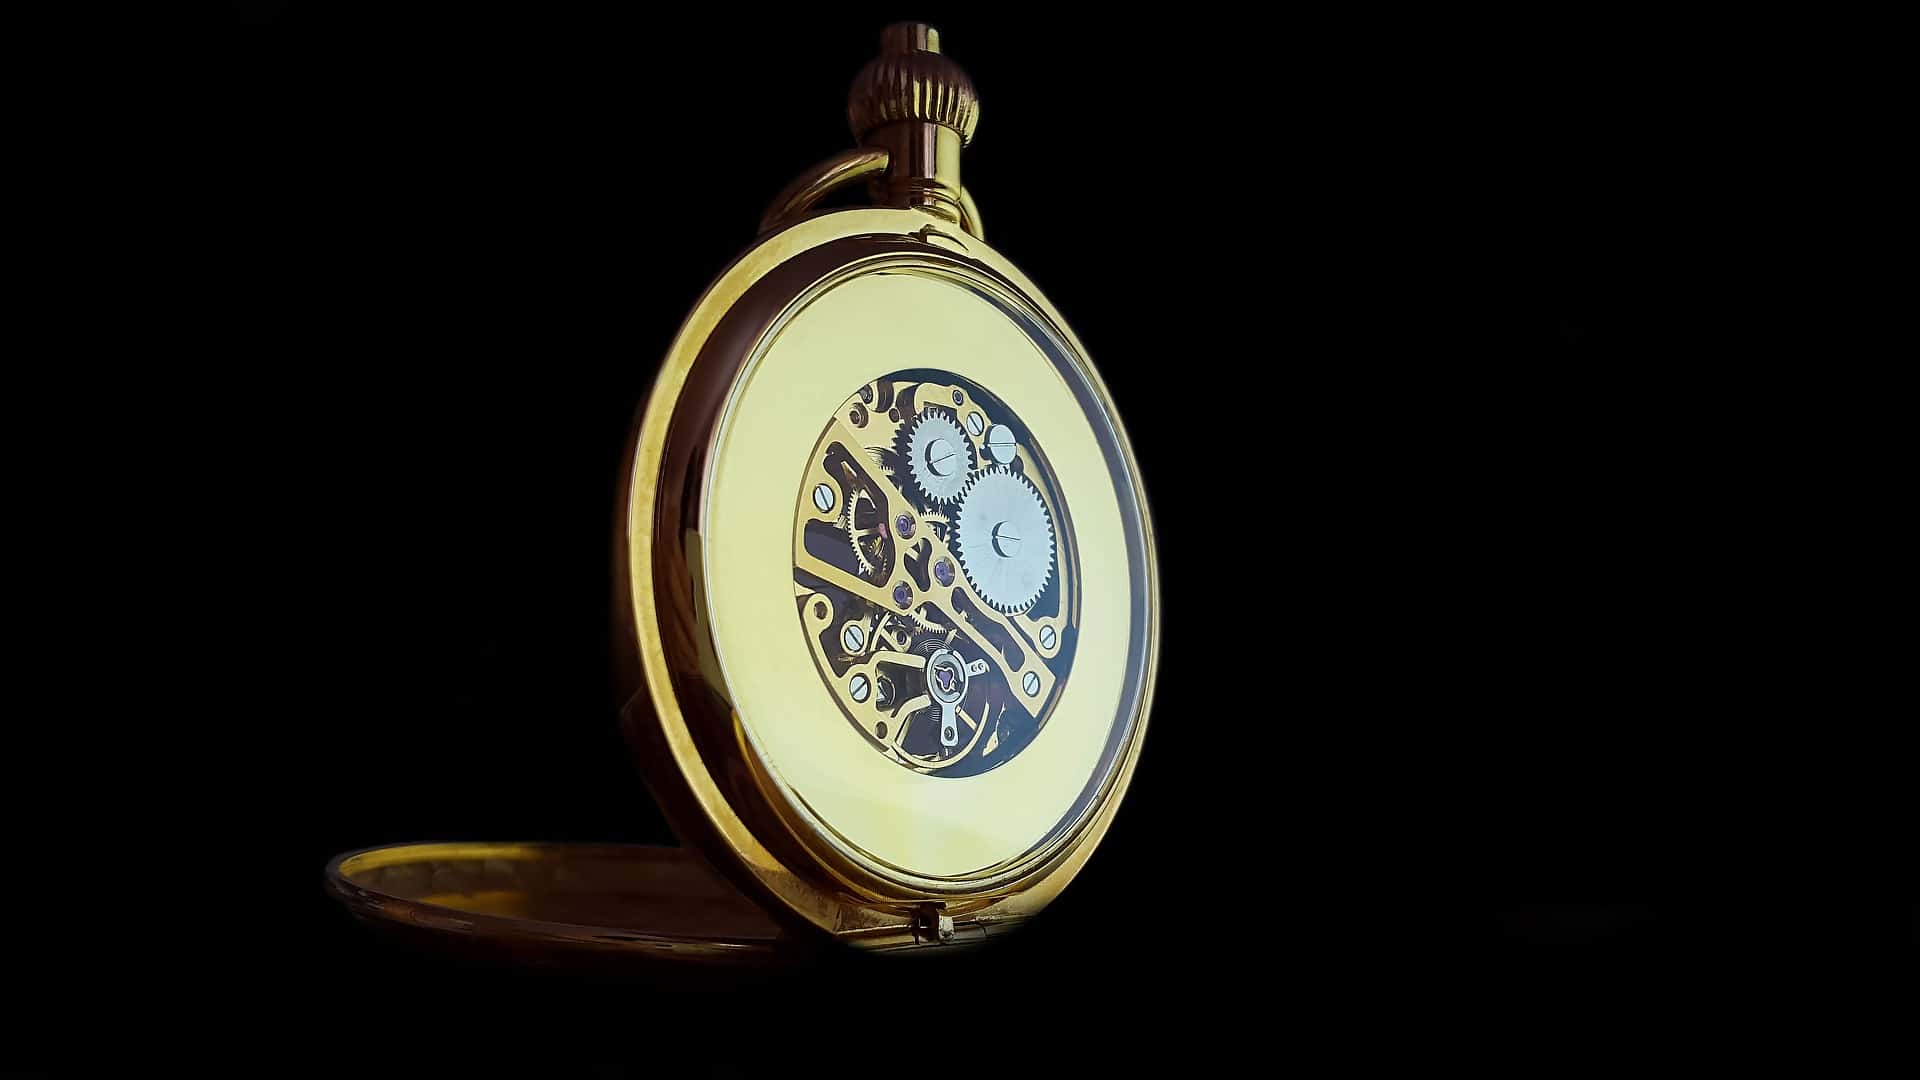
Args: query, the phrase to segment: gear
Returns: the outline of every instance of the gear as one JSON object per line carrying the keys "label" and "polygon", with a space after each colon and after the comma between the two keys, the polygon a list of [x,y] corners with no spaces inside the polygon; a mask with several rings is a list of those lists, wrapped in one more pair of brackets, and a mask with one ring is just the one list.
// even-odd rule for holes
{"label": "gear", "polygon": [[902,436],[901,452],[916,487],[929,499],[936,503],[950,503],[960,496],[965,488],[973,465],[973,446],[953,418],[943,411],[928,408],[922,410]]}
{"label": "gear", "polygon": [[880,510],[871,493],[864,488],[857,488],[847,497],[842,523],[853,549],[860,574],[868,579],[883,579],[891,569],[891,543],[884,513]]}
{"label": "gear", "polygon": [[961,496],[954,533],[962,570],[982,599],[1004,613],[1016,613],[1032,607],[1049,583],[1053,565],[1054,539],[1046,508],[1030,482],[1004,467],[996,467],[977,474]]}

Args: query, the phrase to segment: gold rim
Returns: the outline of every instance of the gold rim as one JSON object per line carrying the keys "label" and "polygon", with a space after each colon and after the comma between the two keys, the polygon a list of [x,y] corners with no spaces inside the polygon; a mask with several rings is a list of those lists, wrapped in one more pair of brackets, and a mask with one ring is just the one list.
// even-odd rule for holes
{"label": "gold rim", "polygon": [[[698,302],[668,353],[633,439],[621,574],[629,602],[622,606],[630,641],[628,728],[649,781],[682,835],[704,847],[748,891],[800,923],[860,940],[889,941],[911,931],[913,908],[930,900],[984,924],[1031,915],[1063,888],[1103,836],[1131,779],[1151,704],[1158,639],[1158,596],[1151,523],[1131,449],[1105,387],[1062,318],[1019,271],[978,240],[925,212],[870,208],[821,215],[765,238],[724,273]],[[1035,847],[992,866],[950,876],[913,873],[848,843],[771,769],[737,711],[706,608],[704,539],[711,507],[707,480],[737,378],[810,289],[855,265],[889,259],[964,277],[970,286],[1024,312],[1070,362],[1095,403],[1125,475],[1145,589],[1130,715],[1115,721],[1106,756],[1069,817]]]}

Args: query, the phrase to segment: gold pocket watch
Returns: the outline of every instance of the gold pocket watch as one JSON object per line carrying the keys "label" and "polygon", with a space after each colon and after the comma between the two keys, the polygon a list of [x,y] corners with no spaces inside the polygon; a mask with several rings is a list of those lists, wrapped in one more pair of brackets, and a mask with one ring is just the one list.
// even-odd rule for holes
{"label": "gold pocket watch", "polygon": [[[443,941],[542,960],[560,955],[754,962],[824,941],[874,949],[929,949],[992,938],[1038,913],[1081,868],[1113,819],[1140,751],[1153,687],[1158,628],[1154,545],[1138,473],[1111,400],[1068,324],[1017,268],[984,243],[978,210],[959,178],[960,155],[979,121],[975,90],[929,26],[892,26],[850,90],[849,118],[859,146],[812,169],[775,198],[756,241],[710,287],[681,326],[631,437],[618,554],[626,731],[650,786],[687,849],[562,844],[412,844],[346,854],[328,866],[328,887],[362,919]],[[818,211],[825,195],[864,180],[876,206]]]}

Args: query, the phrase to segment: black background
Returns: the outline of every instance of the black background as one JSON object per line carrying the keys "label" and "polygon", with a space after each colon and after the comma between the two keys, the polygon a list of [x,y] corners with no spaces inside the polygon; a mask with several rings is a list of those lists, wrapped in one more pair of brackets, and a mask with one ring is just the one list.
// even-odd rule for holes
{"label": "black background", "polygon": [[[221,687],[210,778],[175,792],[247,852],[245,901],[197,900],[182,940],[235,959],[220,1008],[288,1048],[448,1029],[605,1045],[636,1033],[724,1038],[741,1016],[924,1046],[949,1022],[982,1038],[1101,1010],[1098,1031],[1143,1024],[1206,1047],[1335,1014],[1555,1011],[1571,990],[1604,1007],[1762,965],[1751,946],[1821,932],[1868,950],[1911,937],[1911,911],[1778,863],[1724,751],[1741,718],[1717,706],[1710,678],[1717,549],[1699,527],[1713,506],[1690,432],[1704,369],[1681,322],[1709,302],[1698,272],[1719,126],[1690,28],[1599,17],[1257,16],[1174,8],[1078,16],[840,7],[801,15],[361,6],[279,4],[208,14],[169,56],[151,177],[193,346],[175,390],[197,417],[173,433],[191,462],[174,498],[203,522],[189,594],[220,597],[205,675]],[[1126,417],[1152,500],[1163,574],[1163,656],[1150,735],[1133,788],[1106,843],[1038,927],[1000,950],[934,965],[844,960],[716,985],[507,971],[416,953],[370,935],[321,892],[321,867],[340,850],[413,839],[672,840],[618,736],[610,674],[611,549],[622,441],[677,324],[788,178],[845,145],[844,90],[889,20],[932,20],[982,93],[984,118],[964,165],[991,238],[1073,322]]]}

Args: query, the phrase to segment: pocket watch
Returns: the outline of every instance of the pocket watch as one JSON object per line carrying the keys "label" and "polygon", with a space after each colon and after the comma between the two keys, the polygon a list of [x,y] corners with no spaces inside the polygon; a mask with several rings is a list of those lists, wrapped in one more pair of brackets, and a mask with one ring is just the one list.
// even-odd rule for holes
{"label": "pocket watch", "polygon": [[[676,336],[630,437],[616,558],[625,730],[649,785],[687,849],[557,844],[411,844],[346,853],[328,866],[328,889],[370,923],[535,960],[568,955],[751,963],[825,942],[879,950],[943,948],[998,936],[1039,912],[1080,869],[1111,823],[1141,749],[1153,686],[1159,626],[1154,542],[1137,467],[1111,400],[1078,339],[1034,284],[984,241],[979,210],[960,180],[960,158],[980,119],[974,86],[924,23],[893,25],[851,87],[847,113],[858,146],[812,168],[775,197],[754,243],[705,291]],[[820,210],[826,195],[864,181],[873,206]]]}

